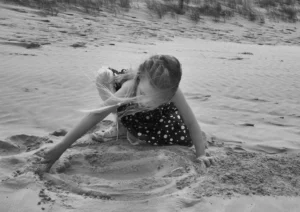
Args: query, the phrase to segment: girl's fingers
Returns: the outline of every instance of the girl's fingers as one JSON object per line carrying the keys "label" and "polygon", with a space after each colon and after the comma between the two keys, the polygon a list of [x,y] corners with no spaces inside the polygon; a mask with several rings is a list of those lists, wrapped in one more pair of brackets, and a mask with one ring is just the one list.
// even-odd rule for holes
{"label": "girl's fingers", "polygon": [[217,161],[218,163],[218,158],[216,157],[208,157],[204,156],[206,157],[201,157],[197,158],[197,162],[199,162],[201,167],[204,168],[209,167],[213,165],[216,165]]}
{"label": "girl's fingers", "polygon": [[202,169],[206,169],[206,165],[204,160],[200,160],[200,165]]}
{"label": "girl's fingers", "polygon": [[210,167],[211,164],[209,159],[205,158],[206,159],[203,159],[205,163],[206,167]]}
{"label": "girl's fingers", "polygon": [[205,169],[206,167],[206,165],[203,159],[204,158],[197,158],[197,162],[199,163],[201,168]]}
{"label": "girl's fingers", "polygon": [[209,159],[212,165],[216,165],[216,159],[214,157],[210,157]]}
{"label": "girl's fingers", "polygon": [[215,162],[219,162],[220,160],[220,158],[218,157],[214,157]]}

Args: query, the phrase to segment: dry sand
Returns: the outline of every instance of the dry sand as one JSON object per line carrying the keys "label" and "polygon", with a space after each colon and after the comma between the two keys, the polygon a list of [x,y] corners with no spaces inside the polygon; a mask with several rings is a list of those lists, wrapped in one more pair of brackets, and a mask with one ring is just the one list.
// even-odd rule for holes
{"label": "dry sand", "polygon": [[[221,24],[208,21],[196,25],[182,18],[178,22],[169,18],[157,20],[142,9],[116,16],[105,11],[96,17],[69,11],[62,13],[57,17],[43,17],[38,10],[23,7],[1,4],[0,11],[0,103],[0,211],[183,211],[299,211],[300,167],[300,95],[299,24],[274,23],[270,22],[263,26],[236,19]],[[29,170],[35,153],[60,141],[60,134],[51,135],[55,130],[72,128],[84,115],[78,110],[95,108],[100,102],[94,83],[94,76],[99,66],[106,65],[116,68],[135,67],[146,58],[157,53],[174,55],[182,62],[184,75],[181,86],[208,140],[210,153],[220,158],[219,164],[208,169],[202,169],[196,161],[193,149],[178,146],[156,147],[145,145],[132,146],[125,140],[98,143],[91,140],[88,134],[73,145],[52,168],[50,172],[40,177]],[[108,127],[110,120],[99,124],[98,128]]]}

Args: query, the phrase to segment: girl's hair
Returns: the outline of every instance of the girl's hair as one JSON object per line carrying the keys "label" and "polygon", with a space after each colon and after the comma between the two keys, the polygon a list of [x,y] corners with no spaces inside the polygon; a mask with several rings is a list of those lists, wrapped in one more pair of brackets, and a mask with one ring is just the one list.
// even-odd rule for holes
{"label": "girl's hair", "polygon": [[[115,98],[118,102],[122,102],[126,103],[130,102],[133,103],[126,106],[126,109],[119,113],[119,117],[122,116],[144,111],[152,110],[165,103],[169,102],[177,91],[181,79],[182,73],[181,64],[175,57],[168,55],[156,55],[152,56],[140,65],[137,70],[129,69],[126,73],[115,76],[114,79],[115,82],[122,83],[133,78],[134,82],[132,86],[125,97],[121,98],[116,97],[113,93],[110,94],[110,98]],[[157,89],[157,93],[150,96],[146,94],[141,96],[137,96],[137,89],[141,79],[149,80],[150,84],[154,87],[152,88]],[[152,101],[155,99],[157,101]]]}

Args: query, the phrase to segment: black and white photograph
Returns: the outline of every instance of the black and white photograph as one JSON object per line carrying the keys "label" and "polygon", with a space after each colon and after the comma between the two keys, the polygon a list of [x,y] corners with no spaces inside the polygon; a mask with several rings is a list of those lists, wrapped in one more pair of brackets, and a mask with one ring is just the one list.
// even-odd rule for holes
{"label": "black and white photograph", "polygon": [[300,0],[0,0],[0,212],[268,212],[300,212]]}

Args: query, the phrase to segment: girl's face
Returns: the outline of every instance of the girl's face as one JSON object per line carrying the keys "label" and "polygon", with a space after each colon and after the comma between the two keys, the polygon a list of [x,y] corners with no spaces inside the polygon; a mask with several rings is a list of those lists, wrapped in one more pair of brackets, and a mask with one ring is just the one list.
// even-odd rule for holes
{"label": "girl's face", "polygon": [[[149,106],[152,107],[152,106],[156,106],[160,105],[162,101],[160,95],[161,97],[159,90],[153,87],[150,83],[149,79],[146,78],[148,77],[143,77],[140,81],[138,86],[137,89],[137,93],[136,93],[138,100],[141,104],[146,103],[148,107]],[[152,105],[149,105],[150,104]]]}

